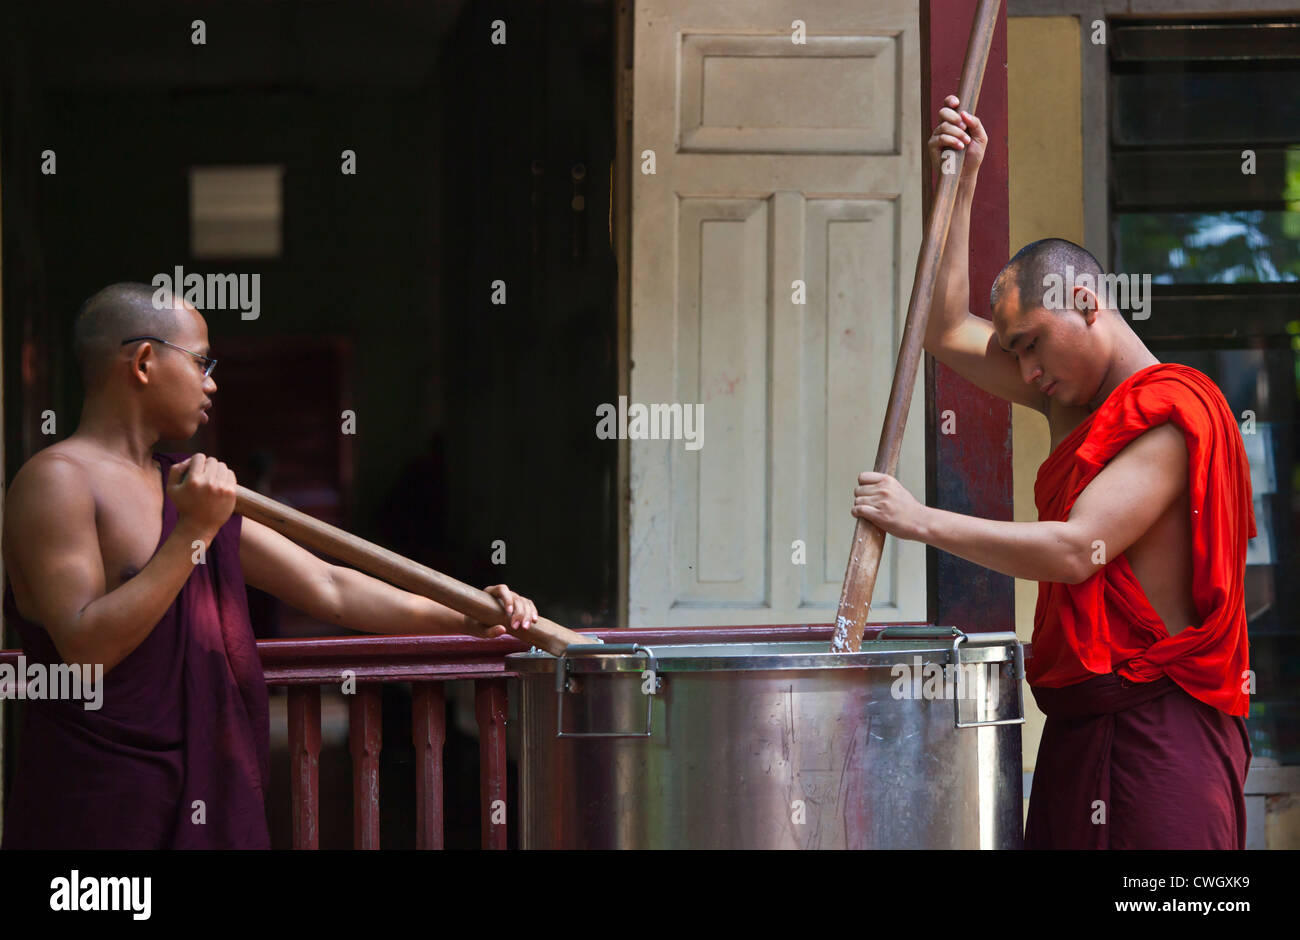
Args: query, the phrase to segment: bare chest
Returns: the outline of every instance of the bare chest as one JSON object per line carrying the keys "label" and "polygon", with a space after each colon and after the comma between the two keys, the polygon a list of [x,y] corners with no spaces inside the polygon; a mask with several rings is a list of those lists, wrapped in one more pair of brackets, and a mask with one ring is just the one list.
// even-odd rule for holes
{"label": "bare chest", "polygon": [[155,553],[162,530],[163,493],[160,473],[155,472],[150,479],[127,471],[111,470],[103,473],[96,481],[96,522],[107,589],[112,590],[140,571]]}
{"label": "bare chest", "polygon": [[1125,553],[1134,576],[1142,587],[1150,605],[1160,617],[1171,636],[1199,621],[1191,591],[1193,575],[1190,503],[1188,494],[1185,488],[1177,499]]}

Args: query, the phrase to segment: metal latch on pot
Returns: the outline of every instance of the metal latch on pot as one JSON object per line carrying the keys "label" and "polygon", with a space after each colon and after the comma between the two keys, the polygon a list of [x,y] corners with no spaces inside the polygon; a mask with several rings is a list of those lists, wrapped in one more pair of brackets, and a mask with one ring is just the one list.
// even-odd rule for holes
{"label": "metal latch on pot", "polygon": [[[976,634],[984,642],[1005,642],[1011,644],[1014,650],[1014,674],[1012,678],[1016,685],[1018,709],[1018,716],[1014,718],[969,722],[962,721],[960,711],[961,696],[954,694],[954,720],[956,728],[973,728],[1024,723],[1023,681],[1024,677],[1023,646],[1014,633],[989,634]],[[961,646],[969,639],[968,635],[956,627],[919,626],[915,627],[887,627],[878,634],[876,639],[885,639],[887,634],[890,638],[951,639],[950,661],[959,671],[962,667]]]}
{"label": "metal latch on pot", "polygon": [[[662,680],[658,675],[657,660],[652,650],[635,643],[619,644],[604,643],[600,645],[594,644],[572,644],[557,658],[555,670],[557,702],[557,738],[589,738],[652,737],[653,695],[662,688]],[[571,662],[572,658],[624,654],[645,656],[645,668],[640,672],[649,674],[642,682],[653,682],[647,691],[643,685],[647,706],[645,728],[644,732],[567,732],[563,730],[564,699],[566,694],[574,691],[575,677],[571,675]]]}

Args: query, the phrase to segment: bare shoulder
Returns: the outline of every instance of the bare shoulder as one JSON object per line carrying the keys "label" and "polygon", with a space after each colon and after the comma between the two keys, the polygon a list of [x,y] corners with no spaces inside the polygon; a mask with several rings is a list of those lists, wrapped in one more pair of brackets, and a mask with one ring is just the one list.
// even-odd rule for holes
{"label": "bare shoulder", "polygon": [[1131,483],[1153,499],[1172,495],[1185,488],[1189,475],[1189,454],[1182,431],[1173,423],[1165,422],[1144,431],[1127,443],[1110,461],[1102,472],[1111,471],[1108,475],[1112,482]]}
{"label": "bare shoulder", "polygon": [[75,499],[79,493],[89,496],[92,492],[88,470],[84,458],[71,448],[64,446],[64,441],[44,449],[32,456],[20,469],[9,487],[6,503],[11,508],[15,504],[54,497],[62,499],[70,498]]}
{"label": "bare shoulder", "polygon": [[1125,450],[1131,449],[1144,457],[1158,461],[1158,465],[1166,469],[1181,468],[1185,473],[1190,456],[1182,430],[1172,422],[1164,422],[1144,432],[1132,441]]}
{"label": "bare shoulder", "polygon": [[49,526],[52,521],[68,525],[94,520],[95,500],[90,475],[84,460],[68,448],[56,444],[42,450],[29,459],[19,470],[6,493],[4,521],[4,536],[7,549],[15,536],[28,536]]}

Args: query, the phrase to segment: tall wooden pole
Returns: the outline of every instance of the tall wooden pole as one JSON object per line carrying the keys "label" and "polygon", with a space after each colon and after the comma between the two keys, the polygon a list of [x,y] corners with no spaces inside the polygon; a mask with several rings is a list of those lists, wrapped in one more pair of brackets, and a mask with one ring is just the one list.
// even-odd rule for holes
{"label": "tall wooden pole", "polygon": [[[941,177],[918,258],[909,306],[874,468],[877,473],[896,475],[902,440],[923,345],[939,265],[946,244],[965,152],[956,150]],[[860,650],[883,549],[885,533],[868,520],[857,519],[831,646],[832,652],[856,652]],[[974,114],[1002,0],[979,0],[966,52],[958,94],[961,108]]]}

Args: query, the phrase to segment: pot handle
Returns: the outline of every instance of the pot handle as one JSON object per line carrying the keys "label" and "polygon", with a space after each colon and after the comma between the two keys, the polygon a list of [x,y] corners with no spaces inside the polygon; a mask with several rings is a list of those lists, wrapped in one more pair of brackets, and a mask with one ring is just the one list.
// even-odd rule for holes
{"label": "pot handle", "polygon": [[[588,644],[570,644],[557,659],[555,668],[557,705],[557,738],[625,738],[629,737],[648,738],[652,736],[653,695],[662,686],[657,674],[657,660],[652,650],[635,643],[611,644],[607,643],[602,645]],[[647,706],[645,732],[563,732],[563,710],[565,694],[571,691],[568,672],[570,658],[598,655],[644,655],[646,662],[645,669],[651,672],[653,679],[651,691],[645,695]]]}
{"label": "pot handle", "polygon": [[[955,728],[961,729],[1025,723],[1023,693],[1024,666],[1023,661],[1023,645],[1016,639],[1014,645],[1014,658],[1015,668],[1013,680],[1016,685],[1018,709],[1018,715],[1014,718],[969,722],[962,722],[960,714],[961,697],[953,694]],[[952,652],[953,661],[957,670],[961,668],[960,646],[969,637],[954,627],[954,633],[959,634],[954,637]]]}
{"label": "pot handle", "polygon": [[[952,639],[951,661],[958,670],[962,665],[960,647],[970,637],[958,628],[933,625],[919,626],[903,626],[887,627],[878,634],[877,639],[884,639],[887,634],[895,638]],[[954,695],[954,721],[957,728],[975,728],[1011,724],[1025,724],[1023,693],[1024,666],[1023,661],[1023,645],[1011,633],[1008,637],[1014,644],[1015,680],[1017,691],[1018,715],[1014,718],[969,722],[962,721],[960,714],[960,696]]]}
{"label": "pot handle", "polygon": [[887,635],[894,638],[949,639],[965,635],[955,627],[948,627],[932,625],[926,626],[894,626],[883,628],[876,638],[885,639]]}

